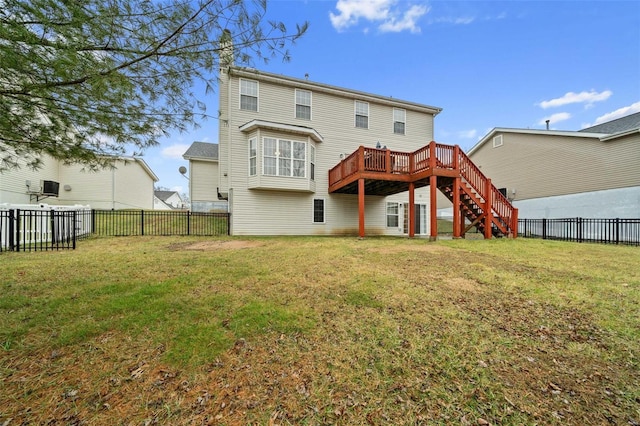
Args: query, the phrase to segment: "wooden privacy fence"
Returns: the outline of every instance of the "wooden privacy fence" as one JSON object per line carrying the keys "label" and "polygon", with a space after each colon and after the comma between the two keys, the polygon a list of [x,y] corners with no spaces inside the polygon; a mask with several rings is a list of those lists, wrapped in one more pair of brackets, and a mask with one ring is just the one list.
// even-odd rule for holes
{"label": "wooden privacy fence", "polygon": [[580,242],[590,242],[631,245],[640,246],[640,219],[630,219],[620,218],[610,219],[578,218],[546,219],[519,219],[519,233],[520,237]]}

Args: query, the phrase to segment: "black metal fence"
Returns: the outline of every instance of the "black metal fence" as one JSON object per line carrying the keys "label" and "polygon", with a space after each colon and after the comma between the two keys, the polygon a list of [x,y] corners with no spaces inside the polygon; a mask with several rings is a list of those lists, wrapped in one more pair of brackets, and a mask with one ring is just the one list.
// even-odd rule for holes
{"label": "black metal fence", "polygon": [[75,249],[77,240],[82,234],[77,225],[78,217],[78,212],[74,210],[30,210],[12,209],[10,210],[0,210],[0,251],[42,251],[68,249]]}
{"label": "black metal fence", "polygon": [[640,219],[624,219],[620,218],[612,219],[570,218],[560,219],[519,219],[518,228],[518,236],[526,238],[535,238],[579,242],[589,242],[631,245],[640,246]]}
{"label": "black metal fence", "polygon": [[200,236],[211,236],[230,235],[230,213],[195,213],[188,211],[103,210],[55,210],[0,209],[0,251],[37,251],[75,249],[77,240],[87,238],[92,235],[104,236],[171,235],[185,236],[189,235]]}

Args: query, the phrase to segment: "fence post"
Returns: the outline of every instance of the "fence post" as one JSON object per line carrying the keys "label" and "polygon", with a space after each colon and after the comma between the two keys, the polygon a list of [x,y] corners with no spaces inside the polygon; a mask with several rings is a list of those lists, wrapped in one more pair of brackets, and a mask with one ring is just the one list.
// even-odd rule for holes
{"label": "fence post", "polygon": [[144,236],[144,210],[141,210],[141,235]]}
{"label": "fence post", "polygon": [[77,211],[73,209],[72,216],[72,225],[73,223],[72,230],[72,246],[75,251],[76,248],[76,243],[77,233],[76,229]]}
{"label": "fence post", "polygon": [[619,243],[619,234],[620,222],[620,218],[616,218],[615,221],[615,242],[617,246]]}
{"label": "fence post", "polygon": [[15,243],[16,219],[17,221],[16,211],[14,210],[9,210],[9,216],[8,241],[9,251],[14,251]]}
{"label": "fence post", "polygon": [[576,217],[577,235],[577,239],[579,243],[583,242],[583,235],[582,222],[582,218],[578,217],[577,219]]}
{"label": "fence post", "polygon": [[547,220],[548,219],[544,218],[542,220],[542,239],[545,240],[547,235],[547,231],[546,226]]}
{"label": "fence post", "polygon": [[57,242],[56,233],[57,232],[55,224],[55,213],[53,209],[52,208],[49,212],[50,231],[51,233],[51,248],[53,249],[56,245]]}
{"label": "fence post", "polygon": [[230,234],[230,219],[231,213],[229,212],[227,212],[227,236],[231,235]]}
{"label": "fence post", "polygon": [[191,213],[188,209],[187,214],[187,234],[188,236],[191,235],[190,232],[190,221]]}

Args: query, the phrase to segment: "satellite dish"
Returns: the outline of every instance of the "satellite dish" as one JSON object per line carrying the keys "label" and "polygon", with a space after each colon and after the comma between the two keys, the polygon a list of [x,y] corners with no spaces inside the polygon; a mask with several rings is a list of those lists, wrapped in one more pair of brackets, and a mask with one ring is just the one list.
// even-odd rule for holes
{"label": "satellite dish", "polygon": [[178,170],[180,174],[184,175],[185,174],[187,173],[187,168],[184,166],[180,166]]}

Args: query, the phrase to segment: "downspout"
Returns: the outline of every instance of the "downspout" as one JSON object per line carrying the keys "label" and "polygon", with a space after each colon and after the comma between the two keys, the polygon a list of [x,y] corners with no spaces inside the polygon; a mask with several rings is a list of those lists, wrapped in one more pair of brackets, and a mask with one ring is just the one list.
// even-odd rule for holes
{"label": "downspout", "polygon": [[115,188],[116,184],[115,177],[115,169],[113,166],[111,170],[112,174],[112,185],[111,194],[112,210],[115,210],[115,202],[116,204],[115,197]]}

